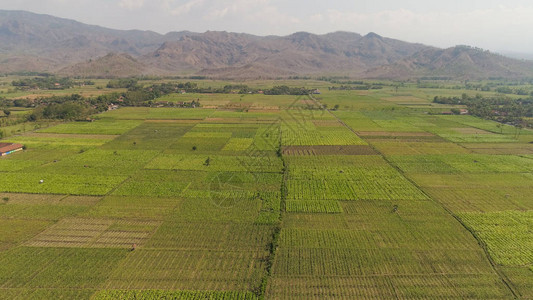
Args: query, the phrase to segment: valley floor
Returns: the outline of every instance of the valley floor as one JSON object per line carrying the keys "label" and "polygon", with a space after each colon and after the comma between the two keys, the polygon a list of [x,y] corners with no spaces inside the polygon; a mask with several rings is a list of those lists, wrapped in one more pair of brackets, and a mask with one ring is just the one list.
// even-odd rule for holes
{"label": "valley floor", "polygon": [[[242,96],[220,100],[197,94],[205,108],[122,108],[99,115],[95,122],[62,124],[2,140],[26,145],[27,150],[0,158],[0,299],[262,299],[533,299],[533,139],[533,132],[525,130],[518,136],[512,128],[469,116],[453,116],[424,113],[420,98],[406,107],[405,100],[376,92],[370,95],[352,91],[331,91],[315,97],[246,95],[247,110],[223,109],[227,103],[242,103]],[[338,102],[339,110],[322,110],[323,103],[331,107]]]}

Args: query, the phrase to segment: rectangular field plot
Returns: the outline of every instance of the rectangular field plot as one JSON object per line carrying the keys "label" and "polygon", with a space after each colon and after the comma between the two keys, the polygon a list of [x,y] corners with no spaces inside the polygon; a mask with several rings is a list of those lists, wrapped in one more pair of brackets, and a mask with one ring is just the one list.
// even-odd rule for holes
{"label": "rectangular field plot", "polygon": [[250,223],[246,224],[238,224],[214,222],[203,223],[197,222],[188,222],[186,223],[179,219],[168,218],[159,228],[146,245],[145,248],[187,250],[191,251],[202,250],[214,250],[221,251],[225,250],[238,251],[266,251],[271,240],[274,229],[272,226],[256,225]]}
{"label": "rectangular field plot", "polygon": [[160,224],[160,222],[154,221],[127,221],[102,219],[66,218],[62,220],[27,242],[25,245],[35,247],[63,247],[86,248],[131,248],[134,243],[141,247]]}
{"label": "rectangular field plot", "polygon": [[228,142],[223,148],[222,151],[244,151],[252,146],[253,142],[253,138],[231,138]]}
{"label": "rectangular field plot", "polygon": [[85,212],[84,216],[107,218],[134,219],[139,220],[139,219],[160,220],[170,213],[177,206],[183,201],[179,198],[140,197],[136,196],[123,197],[121,196],[108,196],[90,210]]}
{"label": "rectangular field plot", "polygon": [[308,200],[286,200],[286,212],[313,213],[343,213],[342,208],[338,201],[330,201]]}
{"label": "rectangular field plot", "polygon": [[447,140],[451,142],[458,143],[513,143],[518,141],[514,136],[510,135],[503,135],[489,132],[485,134],[469,134],[459,133],[455,134],[451,133],[443,133],[437,134]]}
{"label": "rectangular field plot", "polygon": [[177,210],[170,216],[184,222],[203,222],[207,220],[212,223],[253,223],[259,216],[262,206],[262,201],[258,198],[256,193],[252,192],[232,193],[212,193],[201,191],[188,190],[186,198]]}
{"label": "rectangular field plot", "polygon": [[1,174],[4,172],[13,172],[20,171],[26,169],[31,169],[41,165],[45,162],[41,161],[29,160],[2,159],[4,158],[0,159],[0,170]]}
{"label": "rectangular field plot", "polygon": [[508,173],[533,172],[533,160],[518,156],[506,155],[488,155],[470,154],[468,155],[430,155],[396,156],[390,156],[390,159],[406,173],[497,173]]}
{"label": "rectangular field plot", "polygon": [[508,298],[508,291],[492,268],[483,251],[468,231],[442,208],[431,201],[393,200],[340,201],[343,213],[337,214],[320,214],[288,213],[283,216],[283,224],[270,280],[266,292],[268,296],[306,299],[343,298],[360,298],[381,299],[389,297],[430,299],[443,296],[447,299],[462,299],[470,297],[491,298]]}
{"label": "rectangular field plot", "polygon": [[0,252],[0,278],[2,288],[60,289],[70,290],[75,289],[96,289],[106,280],[110,273],[127,254],[129,250],[119,249],[49,248],[23,247],[17,247],[4,252]]}
{"label": "rectangular field plot", "polygon": [[47,133],[70,134],[91,134],[114,135],[118,135],[123,134],[143,123],[139,120],[116,120],[104,119],[92,122],[71,122],[64,124],[62,124],[44,129],[38,130],[39,133]]}
{"label": "rectangular field plot", "polygon": [[314,299],[318,300],[325,299],[396,299],[394,289],[390,281],[387,277],[368,276],[367,277],[335,276],[320,276],[316,277],[304,276],[280,276],[276,275],[269,280],[266,292],[266,298],[271,299]]}
{"label": "rectangular field plot", "polygon": [[[60,194],[83,195],[104,195],[127,178],[124,176],[109,176],[95,175],[91,176],[77,175],[45,174],[38,173],[13,173],[0,181],[0,192],[32,193],[47,194]],[[43,180],[42,184],[39,180]]]}
{"label": "rectangular field plot", "polygon": [[139,150],[162,150],[177,142],[194,124],[168,123],[161,123],[145,122],[126,133],[120,136],[102,147],[103,149],[116,150],[120,149]]}
{"label": "rectangular field plot", "polygon": [[105,144],[109,142],[115,138],[115,136],[106,136],[102,135],[97,138],[89,138],[79,137],[75,138],[71,137],[46,137],[36,136],[25,135],[21,136],[13,137],[4,141],[14,143],[19,143],[24,145],[30,149],[56,149],[60,150],[67,149],[85,149],[94,148]]}
{"label": "rectangular field plot", "polygon": [[184,250],[157,250],[139,249],[130,254],[112,274],[104,285],[105,289],[138,289],[199,290],[240,291],[253,290],[259,287],[262,278],[266,273],[264,260],[266,255],[264,251],[259,252],[249,251],[205,251],[198,250],[194,251]]}
{"label": "rectangular field plot", "polygon": [[179,172],[154,170],[148,170],[141,172],[139,172],[123,183],[112,193],[113,195],[128,196],[145,196],[168,197],[179,197],[182,193],[190,184],[191,178],[184,177],[183,178]]}
{"label": "rectangular field plot", "polygon": [[136,107],[125,107],[120,109],[106,112],[102,116],[106,118],[112,118],[120,120],[159,120],[192,119],[203,119],[213,113],[216,110],[198,108],[194,109],[172,108],[158,108]]}
{"label": "rectangular field plot", "polygon": [[349,276],[403,274],[439,274],[443,273],[452,274],[494,274],[491,269],[482,250],[468,251],[463,250],[457,251],[412,251],[401,249],[368,249],[346,248],[280,248],[276,256],[276,260],[273,267],[273,273],[278,275],[287,276]]}
{"label": "rectangular field plot", "polygon": [[15,204],[38,205],[68,205],[87,206],[91,206],[95,204],[102,199],[101,197],[87,196],[72,196],[64,195],[42,194],[32,194],[10,193],[0,193],[0,198],[4,199],[7,198],[7,200],[4,200],[5,204]]}
{"label": "rectangular field plot", "polygon": [[437,200],[448,208],[455,212],[490,212],[510,210],[533,210],[533,201],[530,200],[533,193],[533,187],[512,187],[504,188],[476,187],[472,188],[464,187],[457,188],[443,187],[427,187],[423,190],[428,193],[433,199]]}
{"label": "rectangular field plot", "polygon": [[506,211],[504,212],[478,213],[463,213],[459,215],[465,224],[474,230],[479,237],[486,243],[489,253],[496,263],[509,266],[530,266],[533,262],[533,232],[531,229],[533,226],[533,212]]}
{"label": "rectangular field plot", "polygon": [[521,155],[529,155],[533,154],[533,144],[529,143],[526,144],[522,143],[501,143],[493,144],[485,143],[481,144],[479,143],[461,143],[462,146],[469,149],[475,153],[484,154],[498,154]]}
{"label": "rectangular field plot", "polygon": [[183,137],[171,144],[166,151],[171,153],[190,154],[196,155],[197,154],[221,154],[220,152],[225,145],[226,145],[230,138],[226,137],[218,138],[205,138],[187,137]]}
{"label": "rectangular field plot", "polygon": [[[1,161],[12,161],[21,162],[22,165],[29,162],[38,162],[37,166],[38,165],[49,163],[54,161],[58,161],[72,155],[79,154],[82,149],[58,149],[54,150],[38,149],[31,149],[31,148],[24,151],[15,153],[1,159]],[[7,163],[8,165],[11,163]]]}
{"label": "rectangular field plot", "polygon": [[427,197],[381,157],[369,155],[367,156],[289,156],[285,158],[288,164],[287,199],[296,200],[344,200],[367,199],[423,199]]}
{"label": "rectangular field plot", "polygon": [[282,123],[281,131],[282,133],[282,145],[286,146],[307,145],[366,145],[367,143],[360,138],[354,133],[345,127],[328,127],[312,128],[315,126],[311,123],[301,127],[299,123]]}
{"label": "rectangular field plot", "polygon": [[266,294],[267,298],[300,299],[418,299],[464,299],[468,298],[479,299],[499,299],[512,298],[510,294],[502,285],[499,278],[495,275],[448,275],[436,274],[434,275],[373,276],[322,276],[318,277],[298,276],[276,276],[269,281]]}
{"label": "rectangular field plot", "polygon": [[532,178],[530,173],[508,173],[503,176],[501,174],[493,173],[468,173],[464,174],[410,174],[409,176],[418,184],[423,187],[456,188],[454,189],[475,188],[479,188],[494,189],[499,188],[504,189],[521,187],[522,188],[531,187],[531,182]]}
{"label": "rectangular field plot", "polygon": [[0,206],[0,219],[9,219],[38,220],[53,220],[55,221],[68,216],[75,216],[88,210],[90,208],[85,205],[60,205],[38,204],[22,204],[10,203],[8,203]]}
{"label": "rectangular field plot", "polygon": [[377,153],[374,149],[367,145],[347,145],[341,146],[319,145],[313,146],[288,146],[282,147],[282,154],[285,155],[377,155]]}
{"label": "rectangular field plot", "polygon": [[217,299],[254,300],[260,299],[253,293],[251,292],[227,291],[176,291],[154,290],[103,290],[98,292],[90,299],[97,300],[101,300],[118,299],[122,300],[129,299],[163,299],[186,300]]}
{"label": "rectangular field plot", "polygon": [[384,129],[376,123],[370,118],[366,116],[361,112],[353,111],[335,111],[334,114],[340,118],[341,118],[344,123],[357,132],[362,131],[383,131]]}
{"label": "rectangular field plot", "polygon": [[52,224],[52,221],[39,220],[11,219],[0,219],[0,251],[3,251],[11,247],[13,247],[31,238],[37,234],[42,231],[48,226]]}
{"label": "rectangular field plot", "polygon": [[479,250],[477,243],[465,229],[450,216],[446,215],[440,207],[429,201],[413,201],[407,200],[390,202],[382,200],[371,201],[341,202],[344,213],[335,215],[299,214],[293,213],[284,216],[284,226],[281,237],[280,244],[299,246],[304,245],[308,248],[326,247],[324,248],[399,249],[417,251],[438,250],[446,249],[450,251],[468,251]]}
{"label": "rectangular field plot", "polygon": [[398,299],[509,299],[513,296],[508,289],[501,283],[501,279],[495,274],[464,274],[437,275],[432,276],[397,276],[391,277],[391,282],[396,292]]}
{"label": "rectangular field plot", "polygon": [[210,172],[222,171],[233,172],[272,172],[279,173],[282,168],[282,162],[274,153],[262,152],[260,153],[253,153],[258,156],[231,156],[213,155],[205,154],[201,155],[183,154],[161,154],[144,167],[147,169],[174,170],[190,170]]}
{"label": "rectangular field plot", "polygon": [[423,193],[406,179],[398,173],[384,172],[375,172],[373,173],[363,174],[359,177],[352,176],[345,179],[313,180],[289,180],[287,183],[288,192],[287,199],[294,200],[350,200],[373,199],[405,199],[422,200],[427,198]]}
{"label": "rectangular field plot", "polygon": [[437,142],[407,142],[399,140],[394,141],[386,140],[388,141],[378,140],[369,140],[369,143],[373,145],[379,151],[385,155],[405,155],[428,154],[466,154],[471,153],[471,151],[453,143]]}
{"label": "rectangular field plot", "polygon": [[92,294],[97,290],[87,289],[75,289],[53,288],[2,288],[2,299],[22,300],[29,299],[90,299]]}
{"label": "rectangular field plot", "polygon": [[47,173],[72,174],[77,174],[96,175],[100,174],[113,175],[129,175],[137,171],[157,155],[158,151],[146,150],[110,150],[92,149],[80,154],[70,156],[58,162],[45,165],[39,168],[34,168],[32,172]]}

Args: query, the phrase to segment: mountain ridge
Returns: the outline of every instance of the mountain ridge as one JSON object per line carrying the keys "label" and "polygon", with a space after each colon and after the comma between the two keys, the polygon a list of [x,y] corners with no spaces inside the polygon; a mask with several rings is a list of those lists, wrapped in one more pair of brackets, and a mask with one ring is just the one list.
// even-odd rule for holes
{"label": "mountain ridge", "polygon": [[0,74],[29,71],[84,77],[124,77],[142,75],[199,75],[216,78],[274,78],[301,75],[318,75],[329,74],[360,78],[403,79],[434,75],[458,78],[478,78],[495,77],[514,78],[533,77],[533,62],[509,58],[471,47],[459,46],[443,49],[416,43],[410,43],[382,36],[373,32],[363,35],[356,33],[340,31],[319,35],[306,32],[298,32],[285,36],[258,36],[250,34],[221,31],[208,31],[204,33],[181,31],[160,34],[152,31],[111,29],[95,25],[88,25],[72,20],[22,11],[12,11],[0,10]]}

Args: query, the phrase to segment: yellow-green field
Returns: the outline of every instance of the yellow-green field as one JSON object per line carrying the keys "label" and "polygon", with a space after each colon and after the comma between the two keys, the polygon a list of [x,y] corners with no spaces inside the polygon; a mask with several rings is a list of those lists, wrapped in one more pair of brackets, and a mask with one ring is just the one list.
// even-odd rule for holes
{"label": "yellow-green field", "polygon": [[[200,99],[201,108],[125,107],[94,116],[96,121],[40,125],[26,121],[1,141],[26,144],[26,150],[0,158],[0,299],[533,299],[533,132],[524,128],[518,137],[514,127],[473,117],[437,114],[447,106],[431,103],[434,95],[459,96],[466,91],[451,89],[417,89],[414,84],[366,91],[328,90],[332,83],[320,81],[248,82],[260,88],[283,84],[321,89],[321,94],[306,96],[282,96],[223,94],[171,94],[157,100],[176,102]],[[76,92],[99,94],[102,90],[92,86]],[[224,86],[225,82],[198,81],[202,86]],[[6,91],[1,95],[30,96]],[[96,86],[105,86],[106,81],[97,81]]]}

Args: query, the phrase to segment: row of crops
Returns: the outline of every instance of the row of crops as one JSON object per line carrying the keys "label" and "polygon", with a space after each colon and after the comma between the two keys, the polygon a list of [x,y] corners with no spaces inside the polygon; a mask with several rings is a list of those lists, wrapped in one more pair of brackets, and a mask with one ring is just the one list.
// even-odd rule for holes
{"label": "row of crops", "polygon": [[[532,230],[533,220],[530,213],[533,208],[532,187],[533,160],[531,160],[531,131],[520,131],[513,127],[469,116],[428,116],[405,117],[388,114],[388,122],[406,125],[388,129],[382,121],[374,120],[370,114],[351,116],[345,113],[338,113],[346,122],[354,126],[367,123],[369,118],[381,127],[379,131],[401,131],[390,134],[394,139],[382,133],[374,134],[367,128],[364,137],[370,144],[381,152],[403,174],[413,181],[438,204],[446,208],[472,235],[486,251],[486,255],[497,269],[504,274],[502,279],[516,297],[527,299],[533,296],[533,271],[531,267],[533,263]],[[427,134],[439,136],[444,140],[430,142],[426,139],[419,138],[421,129]]]}
{"label": "row of crops", "polygon": [[[528,134],[518,136],[508,128],[467,116],[446,116],[410,113],[405,109],[392,110],[387,102],[363,95],[349,108],[331,113],[321,109],[314,99],[283,97],[272,100],[287,109],[237,111],[217,109],[123,108],[100,115],[98,120],[51,127],[8,140],[27,144],[27,150],[0,160],[0,297],[11,299],[50,298],[87,299],[319,299],[330,298],[361,299],[499,299],[532,296],[531,191],[533,149],[524,142]],[[339,94],[343,102],[352,99]],[[323,101],[330,101],[326,92]]]}
{"label": "row of crops", "polygon": [[[352,141],[359,140],[365,145],[365,140],[354,133],[358,128],[345,127],[333,117],[322,116],[313,122],[303,118],[282,125],[282,144],[297,150],[284,157],[285,164],[284,197],[285,211],[273,268],[266,295],[272,298],[320,299],[325,297],[362,299],[415,298],[506,298],[510,294],[490,265],[483,250],[467,230],[406,177],[402,169],[390,164],[389,158],[372,151],[342,152],[314,151],[313,146],[322,145],[328,131],[311,125],[332,127],[335,122],[343,129],[336,132],[352,136]],[[367,113],[363,120],[348,118],[355,124],[362,124],[365,131],[379,127],[379,131],[395,128],[407,132],[417,126],[409,124],[402,127],[379,117],[384,115]],[[346,145],[347,138],[326,140],[332,147]],[[419,133],[400,135],[411,142],[423,136],[419,128]],[[323,134],[314,138],[295,133],[314,130]],[[479,158],[486,166],[495,168],[500,162],[489,163],[490,159]],[[375,135],[367,134],[372,137],[382,134],[376,130]],[[406,158],[398,156],[394,162]],[[380,147],[370,144],[380,151]],[[390,141],[397,144],[402,141]]]}
{"label": "row of crops", "polygon": [[[0,249],[2,297],[13,298],[129,299],[133,298],[154,299],[256,299],[261,293],[261,286],[267,275],[272,240],[279,222],[281,203],[280,188],[283,164],[276,152],[279,146],[279,123],[275,120],[253,120],[243,125],[224,118],[224,113],[208,118],[215,110],[178,110],[133,108],[106,113],[100,120],[84,123],[64,124],[24,136],[14,137],[12,141],[27,144],[29,148],[22,153],[0,160],[2,203],[0,209]],[[227,112],[231,118],[244,113]]]}

